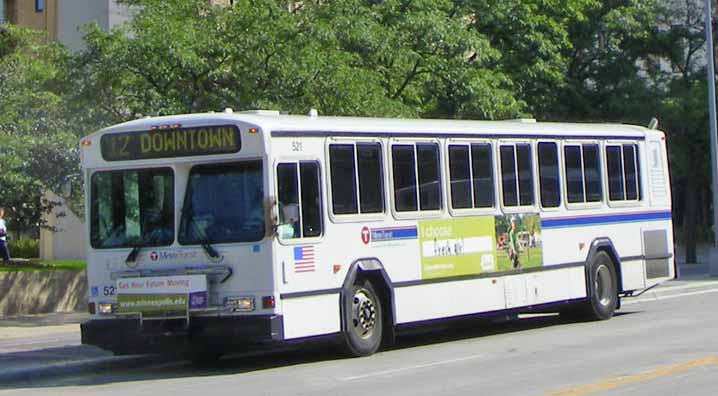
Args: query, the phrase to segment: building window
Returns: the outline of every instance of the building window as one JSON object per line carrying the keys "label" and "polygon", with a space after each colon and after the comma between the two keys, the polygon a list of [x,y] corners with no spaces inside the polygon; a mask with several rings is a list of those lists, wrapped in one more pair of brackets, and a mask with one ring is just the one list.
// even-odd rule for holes
{"label": "building window", "polygon": [[40,12],[44,11],[45,5],[45,4],[44,0],[35,0],[35,10],[36,12]]}

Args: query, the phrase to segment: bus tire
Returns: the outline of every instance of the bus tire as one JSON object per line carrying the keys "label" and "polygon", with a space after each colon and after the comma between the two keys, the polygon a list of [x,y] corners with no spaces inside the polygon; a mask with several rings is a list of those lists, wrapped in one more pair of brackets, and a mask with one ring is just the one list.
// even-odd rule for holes
{"label": "bus tire", "polygon": [[591,262],[588,269],[588,275],[589,279],[588,286],[590,287],[588,300],[585,304],[583,310],[586,317],[592,320],[605,320],[609,319],[613,316],[617,306],[618,294],[618,287],[617,276],[615,266],[609,255],[605,252],[599,251]]}
{"label": "bus tire", "polygon": [[378,350],[382,342],[383,322],[383,312],[382,303],[372,284],[368,280],[359,278],[350,288],[344,303],[344,320],[345,326],[343,334],[345,347],[350,355],[357,357],[371,355]]}

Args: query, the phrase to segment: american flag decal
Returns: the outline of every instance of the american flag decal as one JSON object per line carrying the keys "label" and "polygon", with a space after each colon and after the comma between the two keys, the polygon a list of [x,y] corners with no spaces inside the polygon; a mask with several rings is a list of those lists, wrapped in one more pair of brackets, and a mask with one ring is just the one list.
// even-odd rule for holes
{"label": "american flag decal", "polygon": [[315,255],[313,246],[298,246],[294,248],[294,269],[296,273],[309,272],[315,272]]}

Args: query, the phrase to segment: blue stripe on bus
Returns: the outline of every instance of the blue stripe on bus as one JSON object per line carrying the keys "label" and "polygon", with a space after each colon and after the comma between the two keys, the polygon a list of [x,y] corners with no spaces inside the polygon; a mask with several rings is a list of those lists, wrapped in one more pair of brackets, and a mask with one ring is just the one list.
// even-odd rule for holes
{"label": "blue stripe on bus", "polygon": [[572,226],[590,225],[612,223],[652,220],[671,219],[671,211],[655,211],[653,212],[621,213],[622,214],[586,216],[573,217],[555,218],[546,218],[541,220],[541,228],[554,228]]}
{"label": "blue stripe on bus", "polygon": [[417,228],[414,226],[410,226],[408,227],[398,227],[376,228],[371,228],[371,240],[376,242],[381,241],[385,241],[401,239],[416,239],[418,235]]}

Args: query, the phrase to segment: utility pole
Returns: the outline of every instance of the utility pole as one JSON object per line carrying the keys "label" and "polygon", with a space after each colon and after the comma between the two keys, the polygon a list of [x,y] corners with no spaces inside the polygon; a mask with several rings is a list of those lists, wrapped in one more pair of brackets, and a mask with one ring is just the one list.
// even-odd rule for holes
{"label": "utility pole", "polygon": [[716,156],[717,135],[716,118],[715,74],[714,65],[713,37],[712,34],[712,21],[711,0],[706,0],[705,24],[706,40],[707,76],[709,110],[710,138],[712,178],[713,206],[713,217],[714,247],[718,248],[718,160]]}

